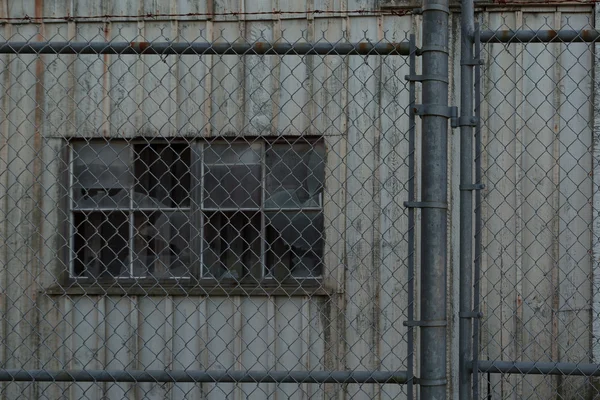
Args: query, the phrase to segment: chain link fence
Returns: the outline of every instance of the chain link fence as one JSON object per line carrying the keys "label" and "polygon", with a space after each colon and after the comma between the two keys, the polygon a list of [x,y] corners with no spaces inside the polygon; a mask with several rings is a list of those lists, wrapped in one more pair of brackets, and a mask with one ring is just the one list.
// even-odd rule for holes
{"label": "chain link fence", "polygon": [[[475,58],[463,42],[461,68],[465,73],[482,59],[475,72],[475,118],[435,97],[451,80],[440,70],[446,63],[445,36],[423,35],[424,44],[417,50],[411,18],[353,17],[343,23],[325,18],[279,24],[256,20],[207,23],[193,20],[85,21],[74,23],[11,23],[0,36],[0,195],[2,199],[0,294],[0,396],[7,399],[102,398],[410,399],[417,396],[413,383],[420,385],[422,398],[456,390],[449,380],[459,373],[431,362],[445,346],[431,338],[448,336],[448,354],[452,354],[454,325],[459,318],[470,339],[471,320],[483,315],[473,326],[473,356],[459,357],[461,397],[473,363],[473,398],[596,398],[597,392],[600,293],[596,278],[598,236],[597,127],[596,31],[588,13],[554,12],[486,12],[475,38]],[[467,197],[474,191],[475,214],[461,211],[460,224],[474,225],[474,305],[470,308],[471,292],[462,290],[458,315],[445,297],[446,237],[433,229],[456,203],[435,178],[456,167],[452,153],[448,164],[428,155],[458,146],[458,140],[435,137],[449,118],[467,136],[475,123],[475,181],[456,182],[456,169],[448,181]],[[425,4],[430,24],[447,11],[443,6]],[[470,278],[470,260],[459,254],[461,273]],[[415,114],[428,119],[426,135],[415,122]],[[450,231],[449,246],[457,244]],[[426,296],[439,289],[440,297]]]}
{"label": "chain link fence", "polygon": [[483,317],[479,334],[479,357],[475,356],[481,373],[475,387],[476,398],[585,399],[596,398],[600,395],[594,375],[599,375],[598,330],[597,322],[599,317],[597,271],[598,224],[597,131],[595,124],[597,109],[597,31],[590,31],[594,24],[587,14],[525,13],[516,16],[496,14],[484,21],[481,34],[483,67],[480,89],[481,94],[478,163],[480,167],[478,174],[486,188],[479,197],[478,212],[482,223],[477,234],[482,247],[476,261],[480,269],[479,287]]}
{"label": "chain link fence", "polygon": [[402,323],[413,318],[414,212],[401,204],[414,198],[414,117],[409,110],[414,94],[404,76],[412,73],[408,32],[392,30],[374,38],[356,30],[350,35],[324,26],[314,38],[301,29],[280,31],[252,26],[242,38],[236,23],[207,33],[191,21],[179,23],[176,35],[168,22],[147,23],[142,31],[128,23],[60,25],[15,25],[0,40],[0,177],[2,253],[0,279],[1,397],[8,399],[192,398],[319,399],[329,398],[384,399],[410,397],[413,364],[413,330]]}

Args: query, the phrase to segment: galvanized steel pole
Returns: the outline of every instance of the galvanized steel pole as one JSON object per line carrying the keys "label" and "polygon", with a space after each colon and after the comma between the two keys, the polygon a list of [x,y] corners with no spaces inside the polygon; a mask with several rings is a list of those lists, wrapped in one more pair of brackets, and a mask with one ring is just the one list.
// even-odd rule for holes
{"label": "galvanized steel pole", "polygon": [[460,92],[461,99],[459,124],[460,128],[460,217],[459,292],[459,399],[467,400],[472,398],[471,377],[470,365],[472,361],[472,298],[473,276],[473,192],[476,188],[473,183],[473,169],[474,165],[473,150],[473,128],[476,122],[473,118],[474,111],[473,106],[473,68],[476,61],[473,55],[474,9],[473,0],[462,0],[461,15],[461,59]]}
{"label": "galvanized steel pole", "polygon": [[446,342],[447,320],[446,316],[447,252],[447,172],[448,119],[451,114],[448,105],[448,36],[449,0],[424,0],[422,11],[423,16],[422,41],[422,106],[419,113],[422,119],[422,180],[421,263],[420,346],[420,373],[419,380],[421,399],[428,400],[446,398]]}
{"label": "galvanized steel pole", "polygon": [[[482,190],[477,190],[475,196],[475,237],[473,285],[473,310],[479,313],[480,307],[480,279],[482,244],[482,215],[481,211],[482,197]],[[481,66],[475,66],[474,77],[474,109],[476,121],[475,132],[475,180],[476,184],[482,184],[482,169],[481,165],[482,159],[481,118]],[[480,320],[476,320],[473,325],[472,348],[472,354],[473,362],[476,367],[479,356],[479,336]],[[481,43],[479,34],[480,32],[478,24],[475,24],[474,40],[474,54],[477,59],[481,58]],[[479,399],[479,374],[477,368],[472,371],[472,378],[473,398]]]}

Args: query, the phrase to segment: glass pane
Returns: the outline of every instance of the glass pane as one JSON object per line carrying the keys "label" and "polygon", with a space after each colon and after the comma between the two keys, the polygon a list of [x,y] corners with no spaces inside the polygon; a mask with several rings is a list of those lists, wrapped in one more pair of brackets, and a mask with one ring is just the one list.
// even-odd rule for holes
{"label": "glass pane", "polygon": [[135,213],[134,220],[134,249],[135,253],[133,273],[135,277],[145,277],[149,276],[157,278],[186,277],[190,275],[190,269],[193,257],[190,242],[190,231],[189,214],[180,212],[153,212],[143,213]]}
{"label": "glass pane", "polygon": [[322,143],[306,144],[276,144],[266,151],[266,165],[267,169],[266,182],[267,197],[265,201],[265,208],[291,208],[320,207],[324,178],[324,148]]}
{"label": "glass pane", "polygon": [[267,256],[267,267],[270,274],[280,279],[291,276],[296,278],[321,276],[322,272],[323,236],[323,214],[318,212],[279,212],[266,214],[266,227],[268,247]]}
{"label": "glass pane", "polygon": [[205,146],[204,153],[204,162],[207,164],[234,164],[238,165],[259,164],[261,157],[261,144],[236,144],[209,144]]}
{"label": "glass pane", "polygon": [[88,213],[79,212],[74,214],[74,250],[75,254],[74,267],[74,275],[97,278],[110,277],[129,277],[129,226],[127,214],[121,212],[99,213],[100,212]]}
{"label": "glass pane", "polygon": [[191,158],[191,152],[189,146],[185,144],[143,144],[134,146],[136,157],[134,164],[136,180],[134,199],[136,206],[147,208],[166,208],[189,207],[190,203],[189,195],[191,178],[190,172]]}
{"label": "glass pane", "polygon": [[260,238],[261,226],[261,217],[259,213],[233,212],[229,213],[218,212],[206,214],[204,223],[203,264],[205,269],[204,276],[222,279],[229,279],[240,280],[247,277],[260,278],[261,270],[261,242]]}
{"label": "glass pane", "polygon": [[88,142],[90,143],[75,143],[73,155],[73,191],[75,207],[80,208],[124,208],[129,207],[129,190],[133,181],[130,169],[130,157],[128,144],[124,143]]}
{"label": "glass pane", "polygon": [[216,145],[207,145],[204,150],[204,204],[204,208],[259,208],[261,201],[261,144],[218,144]]}
{"label": "glass pane", "polygon": [[261,183],[260,181],[261,169],[260,165],[241,165],[237,166],[233,165],[214,165],[210,166],[205,166],[204,185],[204,208],[259,208],[261,197]]}

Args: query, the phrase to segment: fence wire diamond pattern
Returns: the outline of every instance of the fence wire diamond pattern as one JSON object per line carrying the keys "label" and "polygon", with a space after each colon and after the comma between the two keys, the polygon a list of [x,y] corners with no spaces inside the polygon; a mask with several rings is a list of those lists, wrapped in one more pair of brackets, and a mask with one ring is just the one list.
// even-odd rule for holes
{"label": "fence wire diamond pattern", "polygon": [[[577,365],[597,362],[596,348],[598,311],[594,304],[598,289],[592,278],[596,274],[593,248],[598,244],[598,231],[593,226],[598,190],[593,171],[596,164],[592,159],[596,139],[593,124],[595,109],[593,94],[598,81],[593,72],[597,61],[594,43],[584,43],[584,29],[589,29],[590,22],[585,14],[563,15],[561,20],[534,13],[526,15],[520,25],[513,19],[496,16],[485,23],[488,35],[481,54],[484,64],[481,85],[481,172],[486,188],[479,207],[484,228],[479,232],[483,247],[479,262],[481,266],[481,304],[484,315],[481,325],[479,358],[482,364],[504,361],[527,363],[571,363],[572,372],[560,372],[554,376],[523,363],[513,374],[484,374],[480,376],[479,397],[552,398],[594,398],[599,395],[592,378],[576,375],[589,374],[589,368]],[[508,29],[529,31],[508,44],[497,41]],[[550,39],[547,33],[557,30],[574,31],[572,40]]]}
{"label": "fence wire diamond pattern", "polygon": [[[50,24],[43,29],[15,25],[12,35],[1,39],[14,44],[13,54],[0,54],[1,154],[0,190],[4,200],[0,283],[3,319],[0,329],[3,368],[13,370],[1,387],[5,398],[312,398],[333,398],[343,391],[354,399],[395,398],[408,390],[397,382],[412,355],[403,321],[409,319],[408,234],[408,212],[401,203],[409,198],[409,131],[408,60],[386,43],[408,41],[407,33],[391,32],[380,38],[326,32],[310,41],[322,54],[298,54],[297,47],[309,42],[304,32],[252,29],[246,38],[226,29],[209,37],[191,22],[179,24],[177,35],[159,21],[140,32],[126,25],[113,24],[111,33],[91,24],[78,25],[75,34]],[[139,42],[119,51],[95,51],[92,44],[105,43],[108,34],[112,44]],[[264,42],[290,49],[278,55],[258,55]],[[353,55],[348,43],[370,42],[366,55]],[[34,54],[23,54],[35,42],[47,43]],[[33,375],[44,382],[18,382]],[[91,45],[74,49],[68,42]],[[84,371],[98,371],[91,379]]]}

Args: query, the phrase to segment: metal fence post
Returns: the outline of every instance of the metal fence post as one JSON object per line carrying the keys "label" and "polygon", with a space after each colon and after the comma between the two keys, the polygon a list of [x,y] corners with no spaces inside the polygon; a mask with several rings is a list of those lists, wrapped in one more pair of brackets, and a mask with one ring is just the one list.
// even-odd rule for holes
{"label": "metal fence post", "polygon": [[447,323],[446,318],[447,246],[447,169],[448,119],[451,115],[451,110],[448,106],[448,34],[449,4],[448,0],[425,0],[423,4],[423,37],[422,48],[423,66],[422,105],[419,113],[422,118],[422,226],[421,307],[421,358],[419,379],[421,399],[446,399],[446,341]]}
{"label": "metal fence post", "polygon": [[[410,107],[409,114],[409,139],[408,137],[409,149],[408,166],[409,170],[408,191],[409,201],[415,201],[415,137],[416,117],[414,112],[414,108],[416,100],[416,84],[413,79],[409,84]],[[409,251],[407,259],[408,265],[408,308],[407,317],[411,322],[414,318],[414,292],[415,278],[414,274],[415,266],[415,209],[408,209],[408,224],[409,228],[408,243],[408,247]],[[413,399],[414,365],[414,330],[412,326],[408,326],[407,331],[407,344],[408,348],[407,367],[408,380],[407,385],[407,399]],[[415,35],[410,35],[410,47],[409,66],[411,75],[416,75],[416,60],[417,52]]]}
{"label": "metal fence post", "polygon": [[474,8],[473,0],[462,0],[461,17],[461,55],[460,94],[461,100],[459,124],[460,129],[460,227],[459,318],[459,398],[463,400],[471,399],[471,377],[470,364],[472,357],[472,320],[474,316],[472,312],[473,258],[473,191],[478,189],[473,183],[473,127],[476,122],[473,118],[473,67],[476,61],[473,56]]}
{"label": "metal fence post", "polygon": [[[480,273],[482,242],[482,217],[481,213],[482,195],[482,191],[476,191],[475,198],[475,237],[473,285],[473,310],[480,313]],[[474,108],[476,121],[475,132],[475,183],[482,185],[482,177],[481,161],[482,153],[481,126],[481,66],[477,65],[475,69],[474,96]],[[481,320],[479,318],[473,326],[472,355],[474,368],[472,368],[472,381],[473,399],[479,399],[479,372],[477,367],[477,361],[479,357],[479,333]],[[479,24],[475,24],[473,41],[475,58],[481,59],[481,49]]]}

